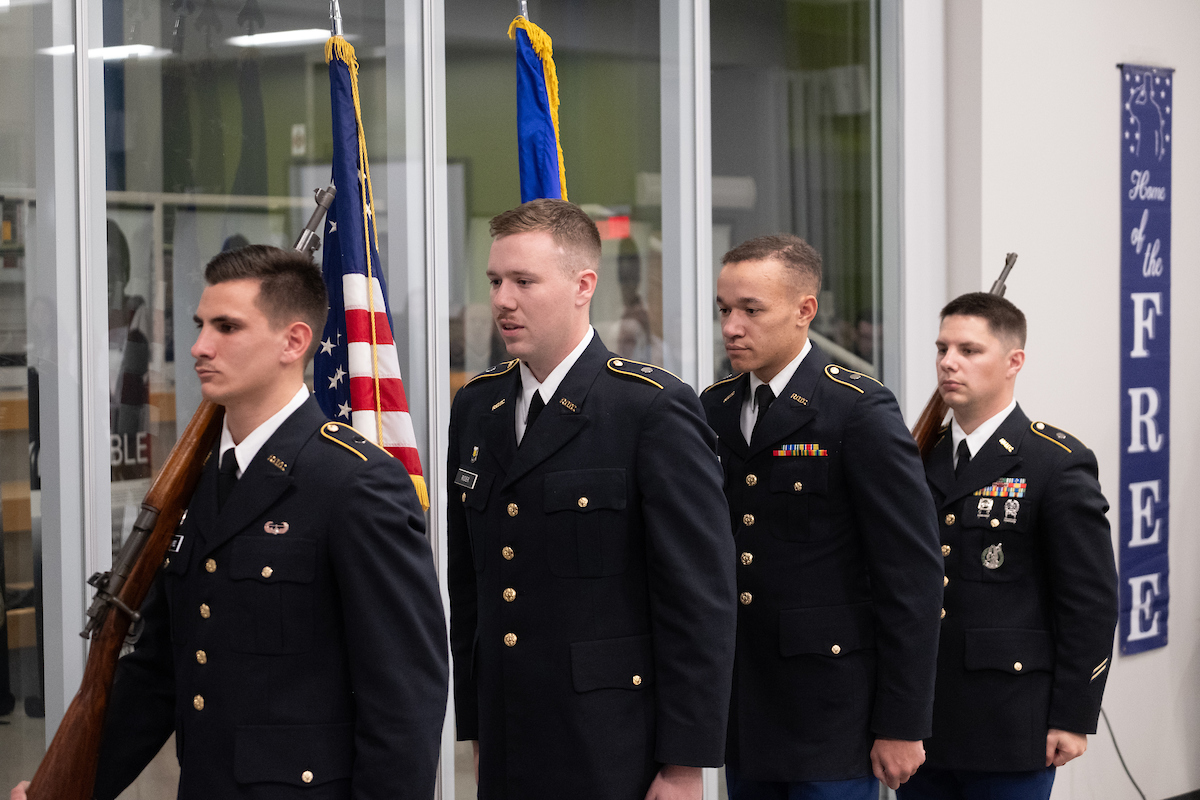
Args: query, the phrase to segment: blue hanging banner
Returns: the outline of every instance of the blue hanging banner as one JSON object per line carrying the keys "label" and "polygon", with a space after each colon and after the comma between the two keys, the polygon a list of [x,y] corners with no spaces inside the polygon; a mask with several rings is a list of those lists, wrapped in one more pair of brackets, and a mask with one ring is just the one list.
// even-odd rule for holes
{"label": "blue hanging banner", "polygon": [[1121,599],[1120,652],[1129,655],[1167,645],[1169,602],[1168,519],[1169,514],[1171,183],[1173,69],[1128,65],[1121,65],[1121,358],[1121,498],[1119,562]]}

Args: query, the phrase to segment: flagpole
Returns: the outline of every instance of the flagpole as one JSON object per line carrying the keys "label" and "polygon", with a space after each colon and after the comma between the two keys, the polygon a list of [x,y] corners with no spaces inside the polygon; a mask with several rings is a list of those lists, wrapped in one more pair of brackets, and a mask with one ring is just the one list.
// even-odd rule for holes
{"label": "flagpole", "polygon": [[331,35],[336,36],[344,36],[344,31],[339,0],[330,0],[330,11]]}
{"label": "flagpole", "polygon": [[520,15],[524,17],[528,20],[529,18],[527,0],[519,0]]}

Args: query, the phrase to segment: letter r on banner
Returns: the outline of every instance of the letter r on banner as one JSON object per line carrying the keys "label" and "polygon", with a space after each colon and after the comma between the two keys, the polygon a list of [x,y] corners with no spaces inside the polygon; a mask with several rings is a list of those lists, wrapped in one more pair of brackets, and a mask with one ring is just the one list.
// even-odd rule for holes
{"label": "letter r on banner", "polygon": [[1158,392],[1151,387],[1128,388],[1131,404],[1129,453],[1139,453],[1146,452],[1147,448],[1152,452],[1159,452],[1164,442],[1164,437],[1159,433],[1155,418],[1159,410],[1160,400]]}

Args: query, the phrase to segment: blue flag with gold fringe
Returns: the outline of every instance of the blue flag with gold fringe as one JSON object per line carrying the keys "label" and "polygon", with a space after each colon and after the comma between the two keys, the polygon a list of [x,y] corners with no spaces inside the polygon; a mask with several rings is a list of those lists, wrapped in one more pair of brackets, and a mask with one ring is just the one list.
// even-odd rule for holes
{"label": "blue flag with gold fringe", "polygon": [[510,25],[507,36],[516,41],[517,119],[521,202],[542,198],[567,199],[565,168],[559,133],[558,107],[559,103],[557,74],[553,60],[553,47],[550,35],[522,16],[517,16]]}

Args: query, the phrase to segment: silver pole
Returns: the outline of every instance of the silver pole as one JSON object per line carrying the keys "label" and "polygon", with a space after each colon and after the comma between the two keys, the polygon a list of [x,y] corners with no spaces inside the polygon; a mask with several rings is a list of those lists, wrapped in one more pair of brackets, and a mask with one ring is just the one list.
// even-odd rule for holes
{"label": "silver pole", "polygon": [[524,17],[527,20],[529,20],[528,8],[527,4],[527,0],[520,0],[519,4],[520,10],[520,15]]}
{"label": "silver pole", "polygon": [[339,0],[330,0],[330,12],[331,34],[335,36],[343,36],[344,32]]}

